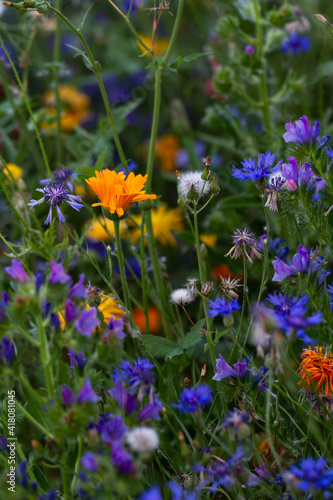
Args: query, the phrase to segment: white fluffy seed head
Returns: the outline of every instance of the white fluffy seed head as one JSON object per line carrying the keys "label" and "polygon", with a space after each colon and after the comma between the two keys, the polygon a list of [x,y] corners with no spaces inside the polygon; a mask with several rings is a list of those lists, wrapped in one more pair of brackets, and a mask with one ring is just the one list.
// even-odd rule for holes
{"label": "white fluffy seed head", "polygon": [[178,179],[178,192],[181,197],[185,199],[187,198],[191,188],[194,190],[197,196],[201,195],[205,195],[209,191],[210,185],[210,181],[205,181],[201,178],[202,172],[198,171],[191,171],[189,172],[181,173]]}
{"label": "white fluffy seed head", "polygon": [[170,295],[170,301],[175,304],[181,306],[185,306],[187,305],[194,300],[194,297],[190,290],[184,288],[180,288],[173,291]]}
{"label": "white fluffy seed head", "polygon": [[131,449],[139,453],[149,453],[154,451],[158,447],[159,443],[159,437],[157,433],[153,428],[145,427],[137,427],[130,431],[126,436],[126,440]]}

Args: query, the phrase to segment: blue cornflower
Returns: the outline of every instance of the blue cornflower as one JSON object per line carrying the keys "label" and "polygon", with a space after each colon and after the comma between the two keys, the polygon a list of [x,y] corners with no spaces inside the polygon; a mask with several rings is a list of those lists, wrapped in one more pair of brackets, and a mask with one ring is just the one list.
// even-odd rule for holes
{"label": "blue cornflower", "polygon": [[327,463],[321,456],[316,460],[309,457],[301,460],[298,466],[293,465],[287,473],[287,478],[298,488],[304,493],[311,493],[311,495],[306,498],[314,498],[313,493],[323,492],[325,498],[332,498],[332,491],[330,491],[333,485],[333,468],[327,469]]}
{"label": "blue cornflower", "polygon": [[143,420],[152,419],[160,420],[160,418],[159,414],[163,407],[162,403],[159,401],[157,393],[150,398],[150,402],[145,405],[140,411],[138,415],[138,419],[139,421]]}
{"label": "blue cornflower", "polygon": [[308,36],[297,33],[290,33],[288,37],[284,39],[280,48],[282,52],[294,55],[298,55],[303,52],[308,51],[311,47],[311,40]]}
{"label": "blue cornflower", "polygon": [[74,190],[74,186],[72,182],[72,178],[76,177],[77,174],[73,172],[70,168],[66,167],[62,167],[61,169],[56,170],[53,174],[53,179],[50,179],[50,178],[39,181],[39,184],[43,186],[50,184],[54,181],[58,183],[61,183],[66,185],[72,194]]}
{"label": "blue cornflower", "polygon": [[212,389],[207,385],[201,384],[196,387],[188,388],[184,388],[180,396],[178,403],[173,405],[183,414],[188,413],[192,413],[197,411],[212,402]]}
{"label": "blue cornflower", "polygon": [[245,377],[246,373],[247,373],[248,361],[246,358],[242,362],[238,362],[233,365],[234,368],[231,367],[223,357],[220,353],[219,355],[219,359],[216,360],[215,370],[215,374],[212,380],[220,381],[225,378],[233,377],[237,377],[241,378]]}
{"label": "blue cornflower", "polygon": [[273,295],[269,294],[267,299],[271,304],[275,306],[275,309],[278,314],[285,315],[292,315],[295,310],[299,309],[306,310],[305,305],[308,301],[309,297],[308,295],[304,295],[300,298],[296,297],[290,297],[281,293],[277,294],[276,290]]}
{"label": "blue cornflower", "polygon": [[238,298],[236,298],[230,302],[227,301],[225,297],[217,297],[214,301],[210,300],[208,304],[207,312],[210,317],[215,317],[219,315],[224,316],[224,315],[229,316],[231,315],[233,311],[239,310],[242,308],[238,303]]}
{"label": "blue cornflower", "polygon": [[11,266],[8,266],[4,268],[6,273],[12,278],[16,280],[17,279],[22,283],[28,281],[28,276],[24,269],[23,264],[17,259],[13,259],[12,262]]}
{"label": "blue cornflower", "polygon": [[103,413],[100,417],[99,423],[95,425],[98,432],[101,436],[101,440],[107,444],[112,445],[116,442],[120,442],[123,441],[125,435],[128,430],[128,426],[124,422],[121,416],[114,416],[110,413]]}
{"label": "blue cornflower", "polygon": [[266,177],[273,172],[277,170],[282,162],[282,160],[278,162],[275,166],[273,165],[277,155],[270,152],[267,153],[259,154],[257,160],[249,158],[248,160],[244,159],[241,163],[242,169],[237,168],[233,166],[233,171],[232,176],[240,180],[240,181],[247,180],[252,180],[252,182],[262,180]]}
{"label": "blue cornflower", "polygon": [[70,359],[70,367],[74,368],[76,365],[81,373],[82,373],[88,361],[84,356],[84,353],[80,351],[81,352],[75,353],[71,348],[68,353],[68,355]]}
{"label": "blue cornflower", "polygon": [[70,194],[69,190],[64,183],[60,182],[55,182],[55,183],[46,185],[44,188],[39,188],[35,190],[42,192],[44,196],[39,200],[31,200],[28,204],[29,207],[32,208],[39,205],[45,201],[50,207],[48,216],[44,223],[45,224],[51,224],[52,220],[52,207],[55,206],[60,220],[61,222],[65,222],[65,218],[60,210],[60,205],[64,202],[68,203],[72,208],[78,211],[84,206],[80,202],[82,197]]}
{"label": "blue cornflower", "polygon": [[111,397],[117,401],[122,409],[129,415],[133,413],[137,409],[138,405],[137,400],[135,396],[129,394],[123,384],[119,381],[115,381],[114,388],[107,391],[111,396]]}
{"label": "blue cornflower", "polygon": [[88,451],[81,457],[81,462],[84,468],[90,472],[97,472],[97,471],[99,467],[99,462],[96,454],[92,452]]}
{"label": "blue cornflower", "polygon": [[114,380],[119,380],[128,381],[130,388],[130,393],[132,394],[136,392],[139,387],[149,387],[153,382],[154,378],[154,374],[152,371],[155,365],[148,360],[150,359],[138,357],[138,358],[132,365],[128,360],[124,360],[114,372]]}

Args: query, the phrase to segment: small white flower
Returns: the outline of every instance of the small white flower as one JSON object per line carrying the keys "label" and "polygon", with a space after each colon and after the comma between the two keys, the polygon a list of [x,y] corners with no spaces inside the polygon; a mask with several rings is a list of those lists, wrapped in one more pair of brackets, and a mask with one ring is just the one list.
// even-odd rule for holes
{"label": "small white flower", "polygon": [[191,172],[180,173],[178,180],[178,191],[180,196],[186,199],[192,187],[198,197],[201,195],[205,195],[209,191],[210,185],[210,181],[205,181],[201,178],[202,172],[198,171],[189,171]]}
{"label": "small white flower", "polygon": [[149,453],[153,451],[158,447],[159,443],[159,437],[157,433],[153,428],[145,427],[137,427],[130,431],[126,436],[126,440],[131,449],[139,453]]}
{"label": "small white flower", "polygon": [[194,300],[194,297],[190,290],[184,288],[180,288],[173,291],[170,295],[170,301],[175,304],[181,306],[185,306],[187,305]]}

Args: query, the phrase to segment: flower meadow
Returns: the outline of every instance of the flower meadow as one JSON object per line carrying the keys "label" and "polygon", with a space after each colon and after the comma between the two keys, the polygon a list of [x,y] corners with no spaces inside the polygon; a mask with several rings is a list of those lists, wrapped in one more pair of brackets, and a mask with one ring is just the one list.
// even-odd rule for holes
{"label": "flower meadow", "polygon": [[331,88],[333,72],[333,6],[323,0],[294,3],[277,0],[86,0],[25,1],[17,3],[6,1],[0,6],[0,286],[0,500],[75,500],[333,499],[333,144],[333,102]]}

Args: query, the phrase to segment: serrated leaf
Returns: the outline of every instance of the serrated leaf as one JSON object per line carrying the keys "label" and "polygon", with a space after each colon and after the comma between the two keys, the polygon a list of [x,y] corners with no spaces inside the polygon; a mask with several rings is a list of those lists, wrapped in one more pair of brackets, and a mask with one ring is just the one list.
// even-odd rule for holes
{"label": "serrated leaf", "polygon": [[183,350],[182,347],[171,341],[165,338],[157,336],[151,335],[143,335],[144,342],[146,343],[148,347],[154,355],[164,356],[171,359],[174,356],[182,354]]}
{"label": "serrated leaf", "polygon": [[[202,340],[204,336],[205,335],[196,329],[197,328],[192,327],[190,332],[188,332],[179,344],[182,348],[184,350],[188,349],[194,346]],[[201,319],[200,322],[202,321]]]}

